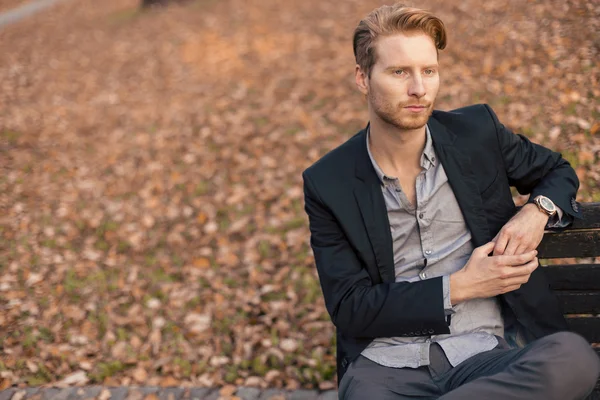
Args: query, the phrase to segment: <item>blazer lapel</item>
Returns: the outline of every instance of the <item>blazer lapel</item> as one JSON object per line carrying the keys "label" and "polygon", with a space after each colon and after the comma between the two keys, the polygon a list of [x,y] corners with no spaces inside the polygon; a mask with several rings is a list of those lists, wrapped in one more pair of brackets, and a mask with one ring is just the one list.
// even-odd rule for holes
{"label": "blazer lapel", "polygon": [[482,202],[481,198],[473,171],[470,158],[453,145],[457,136],[434,118],[430,118],[428,122],[435,150],[440,161],[443,166],[468,228],[471,233],[473,242],[476,247],[483,245],[490,239],[489,230],[487,224],[487,220],[483,211]]}
{"label": "blazer lapel", "polygon": [[387,211],[381,188],[381,185],[373,167],[366,148],[366,130],[363,130],[359,135],[356,158],[356,176],[357,178],[354,190],[354,195],[358,204],[360,211],[375,257],[378,268],[383,282],[393,282],[395,278],[392,241]]}

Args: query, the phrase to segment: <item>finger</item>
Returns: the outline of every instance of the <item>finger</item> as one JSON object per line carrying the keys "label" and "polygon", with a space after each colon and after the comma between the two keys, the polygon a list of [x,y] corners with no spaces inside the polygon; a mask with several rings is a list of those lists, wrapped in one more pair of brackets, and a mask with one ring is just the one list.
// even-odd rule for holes
{"label": "finger", "polygon": [[497,236],[498,238],[495,244],[494,251],[493,255],[503,255],[506,247],[508,243],[508,235],[506,235],[502,230]]}
{"label": "finger", "polygon": [[494,248],[495,244],[492,240],[490,242],[478,247],[474,250],[474,253],[477,252],[477,254],[483,257],[487,256],[491,253]]}
{"label": "finger", "polygon": [[528,246],[522,244],[520,245],[519,245],[515,251],[514,255],[521,255],[528,252],[529,251],[533,250],[532,249],[528,249]]}
{"label": "finger", "polygon": [[526,253],[519,255],[508,255],[498,256],[498,261],[500,265],[513,266],[520,266],[529,262],[535,258],[537,254],[537,250],[533,250]]}
{"label": "finger", "polygon": [[519,246],[520,246],[520,242],[518,240],[513,237],[514,238],[511,238],[504,252],[504,255],[508,255],[509,256],[517,254],[516,251]]}
{"label": "finger", "polygon": [[507,284],[516,283],[523,283],[527,281],[522,279],[525,277],[528,277],[537,267],[539,263],[537,257],[535,258],[522,266],[510,267],[508,271],[504,271],[505,273]]}

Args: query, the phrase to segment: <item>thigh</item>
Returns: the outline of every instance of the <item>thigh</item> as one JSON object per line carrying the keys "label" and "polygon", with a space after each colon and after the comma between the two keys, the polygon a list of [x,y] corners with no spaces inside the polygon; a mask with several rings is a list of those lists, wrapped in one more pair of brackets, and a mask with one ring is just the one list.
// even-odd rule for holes
{"label": "thigh", "polygon": [[522,372],[522,365],[530,365],[526,369],[544,369],[549,365],[559,365],[557,356],[562,346],[557,346],[563,337],[562,332],[535,340],[522,348],[510,349],[504,349],[498,348],[478,354],[466,360],[435,380],[444,391],[450,391],[479,378],[491,376],[503,372],[508,372],[517,375]]}
{"label": "thigh", "polygon": [[448,393],[439,399],[449,400],[470,398],[485,399],[523,399],[530,400],[537,399],[552,400],[584,399],[593,390],[600,371],[600,361],[585,339],[573,333],[561,332],[538,339],[523,348],[505,351],[494,350],[476,355],[456,367],[454,371],[448,371],[446,381],[442,385]]}
{"label": "thigh", "polygon": [[360,355],[356,360],[352,362],[339,385],[339,398],[346,400],[380,399],[384,400],[435,399],[441,395],[440,389],[433,381],[427,367],[415,368],[394,368],[382,366]]}

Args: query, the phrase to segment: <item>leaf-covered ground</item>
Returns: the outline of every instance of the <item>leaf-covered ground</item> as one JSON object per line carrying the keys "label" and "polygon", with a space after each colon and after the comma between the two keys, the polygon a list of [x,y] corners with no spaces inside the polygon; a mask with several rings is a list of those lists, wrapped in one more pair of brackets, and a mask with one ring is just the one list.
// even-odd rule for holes
{"label": "leaf-covered ground", "polygon": [[[303,209],[300,171],[366,124],[365,103],[354,87],[351,33],[361,16],[381,3],[373,0],[326,1],[322,0],[196,0],[162,10],[138,12],[138,0],[70,0],[0,31],[0,389],[15,385],[39,385],[58,382],[77,383],[218,386],[228,383],[245,386],[326,389],[335,386],[333,328],[325,311],[309,245],[307,222]],[[449,28],[449,46],[441,54],[443,84],[437,106],[445,110],[481,101],[491,104],[507,126],[563,153],[573,163],[582,182],[580,201],[600,201],[600,61],[600,6],[595,0],[527,1],[430,0],[418,4],[436,11]]]}

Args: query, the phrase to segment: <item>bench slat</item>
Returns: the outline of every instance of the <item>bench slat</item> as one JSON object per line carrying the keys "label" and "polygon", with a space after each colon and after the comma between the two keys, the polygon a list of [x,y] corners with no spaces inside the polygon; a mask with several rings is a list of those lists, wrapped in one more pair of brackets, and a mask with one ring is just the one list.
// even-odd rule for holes
{"label": "bench slat", "polygon": [[596,264],[576,264],[574,265],[549,265],[542,268],[549,282],[550,286],[553,290],[600,290],[600,266]]}
{"label": "bench slat", "polygon": [[594,203],[585,203],[581,204],[581,208],[582,214],[583,219],[575,219],[572,225],[572,229],[600,229],[600,202]]}
{"label": "bench slat", "polygon": [[570,291],[557,291],[556,294],[561,304],[562,310],[565,314],[600,314],[600,292]]}
{"label": "bench slat", "polygon": [[581,257],[595,257],[600,256],[600,230],[588,230],[574,231],[568,230],[564,232],[547,232],[538,248],[539,258],[558,258]]}
{"label": "bench slat", "polygon": [[596,317],[575,317],[571,318],[566,318],[571,330],[578,333],[587,339],[591,343],[595,343],[600,342],[600,318]]}

